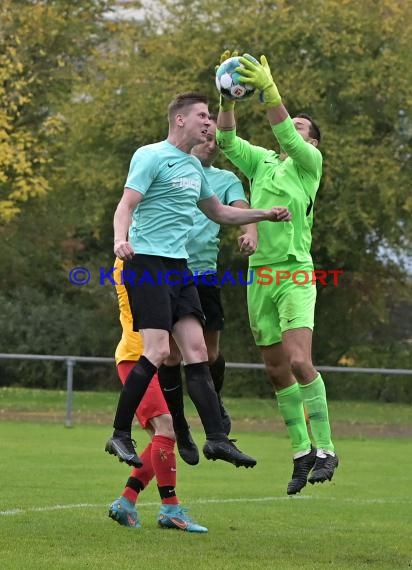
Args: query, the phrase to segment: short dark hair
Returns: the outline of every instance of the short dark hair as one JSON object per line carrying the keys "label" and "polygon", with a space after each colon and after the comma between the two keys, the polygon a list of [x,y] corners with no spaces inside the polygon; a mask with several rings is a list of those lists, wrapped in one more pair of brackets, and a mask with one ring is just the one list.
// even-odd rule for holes
{"label": "short dark hair", "polygon": [[178,112],[186,108],[198,103],[205,103],[207,106],[209,102],[207,97],[202,93],[192,91],[194,92],[187,92],[179,94],[171,101],[168,107],[168,114],[169,120],[175,116]]}
{"label": "short dark hair", "polygon": [[313,119],[311,116],[305,113],[300,113],[295,116],[298,117],[303,118],[309,121],[311,125],[310,127],[310,131],[309,133],[311,138],[315,139],[320,143],[321,138],[321,134],[320,129],[318,125]]}

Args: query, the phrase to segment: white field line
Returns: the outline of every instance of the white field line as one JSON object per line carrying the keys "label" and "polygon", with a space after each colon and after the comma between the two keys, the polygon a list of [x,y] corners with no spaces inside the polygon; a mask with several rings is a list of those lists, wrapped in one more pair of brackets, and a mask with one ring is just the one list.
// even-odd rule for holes
{"label": "white field line", "polygon": [[[200,499],[192,501],[187,501],[191,504],[222,504],[237,503],[260,502],[295,501],[309,500],[313,501],[320,500],[327,502],[332,502],[353,503],[361,505],[386,504],[411,504],[412,500],[400,497],[395,499],[374,498],[368,499],[363,499],[323,497],[299,496],[296,497],[282,496],[281,497],[241,498],[215,499]],[[59,504],[43,507],[36,507],[24,509],[17,508],[0,511],[0,516],[9,516],[32,513],[59,511],[62,510],[87,509],[97,509],[108,508],[108,504],[77,503],[79,504],[71,504],[63,505]],[[147,507],[158,506],[160,502],[138,502],[139,509]]]}

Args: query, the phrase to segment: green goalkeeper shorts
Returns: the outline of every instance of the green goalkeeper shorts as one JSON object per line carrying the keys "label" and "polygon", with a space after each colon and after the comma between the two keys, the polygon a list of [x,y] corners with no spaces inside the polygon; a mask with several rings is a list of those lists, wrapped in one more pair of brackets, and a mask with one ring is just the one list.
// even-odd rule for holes
{"label": "green goalkeeper shorts", "polygon": [[305,327],[313,330],[314,324],[314,316],[316,297],[316,281],[312,262],[299,262],[294,258],[289,258],[287,261],[263,267],[253,268],[253,282],[247,288],[247,296],[249,319],[251,328],[256,344],[260,346],[268,346],[282,341],[282,333],[288,330]]}

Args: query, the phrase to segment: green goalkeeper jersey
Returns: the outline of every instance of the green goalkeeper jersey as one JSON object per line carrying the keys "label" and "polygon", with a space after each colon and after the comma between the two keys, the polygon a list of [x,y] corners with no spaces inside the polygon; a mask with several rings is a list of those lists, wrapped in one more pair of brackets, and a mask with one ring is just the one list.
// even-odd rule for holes
{"label": "green goalkeeper jersey", "polygon": [[311,232],[313,221],[313,206],[322,174],[322,155],[316,147],[306,141],[296,130],[291,118],[287,117],[284,121],[271,127],[273,132],[287,158],[282,160],[277,152],[253,145],[237,136],[235,130],[225,131],[216,130],[216,135],[219,146],[227,158],[250,180],[250,203],[252,208],[266,209],[275,206],[286,206],[293,215],[291,222],[276,223],[265,221],[258,223],[258,244],[256,252],[249,258],[249,267],[254,267],[282,262],[292,255],[300,262],[312,261],[310,250],[312,238]]}

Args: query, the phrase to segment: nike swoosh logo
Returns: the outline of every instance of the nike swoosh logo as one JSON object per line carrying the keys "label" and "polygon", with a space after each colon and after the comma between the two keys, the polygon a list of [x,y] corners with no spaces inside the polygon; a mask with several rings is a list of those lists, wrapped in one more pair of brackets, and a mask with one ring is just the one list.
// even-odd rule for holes
{"label": "nike swoosh logo", "polygon": [[169,161],[168,166],[170,168],[171,168],[177,164],[177,162],[173,163],[170,163]]}
{"label": "nike swoosh logo", "polygon": [[136,526],[136,523],[133,517],[129,514],[127,514],[127,519],[130,526]]}
{"label": "nike swoosh logo", "polygon": [[176,386],[172,388],[163,388],[163,390],[164,392],[168,392],[173,391],[179,388],[179,386]]}
{"label": "nike swoosh logo", "polygon": [[128,460],[130,460],[134,457],[133,456],[132,454],[123,453],[119,446],[115,443],[113,441],[113,446],[116,450],[118,454],[122,457],[123,457]]}
{"label": "nike swoosh logo", "polygon": [[287,323],[290,323],[297,319],[297,317],[291,319],[287,319]]}
{"label": "nike swoosh logo", "polygon": [[185,529],[188,527],[188,523],[179,519],[172,517],[170,519],[177,527],[181,529]]}

